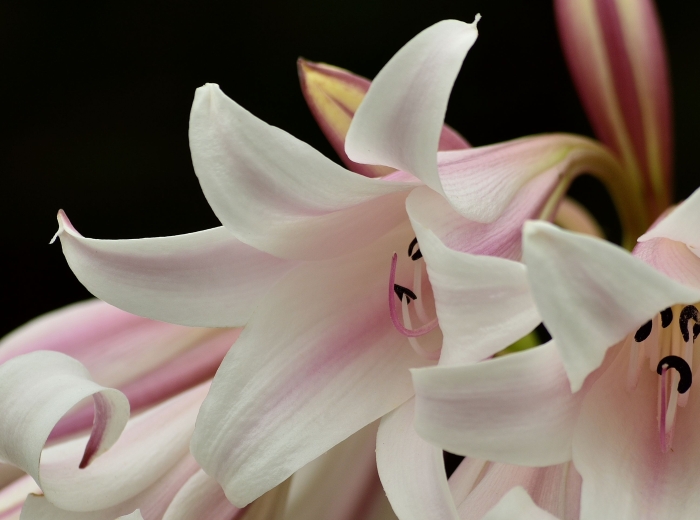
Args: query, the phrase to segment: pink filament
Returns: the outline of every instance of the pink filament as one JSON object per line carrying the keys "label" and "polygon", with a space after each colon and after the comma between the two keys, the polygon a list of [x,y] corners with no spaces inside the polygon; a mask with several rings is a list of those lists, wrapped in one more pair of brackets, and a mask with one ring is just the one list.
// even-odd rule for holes
{"label": "pink filament", "polygon": [[661,383],[661,406],[659,430],[659,435],[660,445],[662,453],[666,453],[668,451],[666,429],[666,418],[668,405],[666,393],[667,393],[668,379],[667,373],[668,371],[668,367],[662,368]]}
{"label": "pink filament", "polygon": [[395,294],[394,290],[397,262],[397,254],[393,253],[388,292],[389,308],[392,322],[397,331],[408,337],[418,337],[428,333],[437,327],[438,323],[437,318],[417,329],[408,329],[402,324],[398,316],[395,303]]}

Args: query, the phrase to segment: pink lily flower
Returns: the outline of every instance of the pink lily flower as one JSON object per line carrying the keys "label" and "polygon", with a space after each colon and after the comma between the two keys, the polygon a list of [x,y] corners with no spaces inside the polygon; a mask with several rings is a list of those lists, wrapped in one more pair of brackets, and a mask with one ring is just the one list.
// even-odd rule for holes
{"label": "pink lily flower", "polygon": [[599,239],[563,231],[543,222],[529,222],[524,229],[524,259],[534,302],[554,340],[542,347],[469,366],[438,367],[413,370],[416,389],[416,428],[423,437],[452,452],[526,466],[544,466],[572,461],[582,477],[581,519],[695,518],[698,505],[694,485],[693,461],[699,456],[694,408],[699,402],[691,387],[693,368],[698,366],[693,346],[698,333],[697,303],[700,299],[700,238],[693,224],[700,214],[700,189],[646,233],[632,254]]}
{"label": "pink lily flower", "polygon": [[628,171],[633,172],[647,203],[647,226],[670,204],[672,193],[672,134],[669,77],[662,33],[653,0],[554,0],[560,37],[570,70],[589,118],[598,137],[615,151]]}
{"label": "pink lily flower", "polygon": [[[396,174],[373,179],[347,171],[286,133],[263,123],[224,95],[215,84],[198,89],[191,114],[190,141],[195,169],[207,199],[225,227],[182,236],[128,241],[102,241],[81,237],[61,212],[58,233],[66,258],[79,279],[98,297],[138,315],[189,325],[246,326],[244,331],[223,362],[199,414],[191,446],[198,463],[221,484],[232,503],[242,507],[287,479],[290,475],[361,428],[405,403],[414,394],[407,368],[425,366],[452,356],[487,358],[534,325],[519,315],[513,328],[510,317],[492,313],[490,321],[474,324],[478,345],[464,355],[450,346],[447,329],[437,326],[432,293],[439,294],[434,281],[427,278],[409,219],[413,205],[454,248],[510,258],[520,257],[520,227],[525,218],[553,216],[565,189],[578,173],[593,171],[609,184],[629,230],[634,228],[636,208],[626,202],[629,189],[615,159],[594,141],[567,135],[536,136],[480,148],[437,152],[449,93],[461,63],[476,37],[476,25],[447,20],[425,30],[400,50],[375,79],[351,123],[345,148],[350,160],[398,169]],[[391,261],[394,251],[409,250],[410,261]]]}

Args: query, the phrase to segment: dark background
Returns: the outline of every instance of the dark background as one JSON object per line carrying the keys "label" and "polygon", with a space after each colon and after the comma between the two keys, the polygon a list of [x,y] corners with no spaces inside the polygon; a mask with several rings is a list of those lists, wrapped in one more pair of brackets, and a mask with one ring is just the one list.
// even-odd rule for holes
{"label": "dark background", "polygon": [[[307,109],[299,89],[295,63],[298,56],[341,66],[372,78],[397,49],[423,28],[446,17],[470,21],[480,11],[479,39],[468,56],[453,93],[447,120],[476,146],[539,132],[566,131],[592,135],[570,81],[558,43],[549,0],[432,0],[428,2],[365,0],[349,2],[301,0],[287,1],[169,2],[93,2],[85,5],[62,2],[0,2],[0,55],[3,107],[0,122],[0,164],[3,225],[0,335],[41,313],[89,296],[66,266],[59,245],[47,245],[56,228],[55,214],[62,207],[84,236],[103,238],[134,238],[190,232],[218,225],[201,192],[190,162],[187,137],[188,116],[195,87],[214,81],[232,98],[264,120],[286,130],[336,159]],[[700,74],[698,66],[700,2],[666,2],[659,6],[669,48],[676,108],[676,200],[689,195],[698,183],[696,152],[700,126]],[[614,235],[616,222],[609,204],[591,181],[581,181],[573,189],[574,195],[588,204]]]}

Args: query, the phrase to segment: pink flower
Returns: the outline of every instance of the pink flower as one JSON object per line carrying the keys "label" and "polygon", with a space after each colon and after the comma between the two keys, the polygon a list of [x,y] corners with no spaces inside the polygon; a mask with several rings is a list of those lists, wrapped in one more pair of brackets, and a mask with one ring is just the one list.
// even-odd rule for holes
{"label": "pink flower", "polygon": [[554,341],[538,348],[470,366],[435,367],[413,371],[417,396],[416,427],[422,436],[455,453],[530,466],[542,466],[572,461],[582,476],[581,518],[695,518],[698,505],[694,488],[693,460],[699,455],[694,407],[699,402],[691,387],[694,362],[694,341],[699,330],[696,304],[700,301],[700,238],[693,224],[700,214],[700,190],[695,193],[644,235],[633,254],[598,239],[562,231],[546,223],[527,223],[524,233],[524,256],[533,298]]}

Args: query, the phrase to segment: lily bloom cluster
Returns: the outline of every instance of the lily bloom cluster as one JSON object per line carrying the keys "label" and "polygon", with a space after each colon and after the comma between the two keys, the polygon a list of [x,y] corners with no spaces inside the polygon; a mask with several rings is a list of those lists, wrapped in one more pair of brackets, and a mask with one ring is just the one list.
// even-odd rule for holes
{"label": "lily bloom cluster", "polygon": [[[298,61],[304,95],[320,126],[349,169],[339,166],[293,136],[256,118],[211,83],[196,90],[188,133],[195,173],[221,227],[181,236],[109,241],[82,237],[61,210],[57,236],[75,276],[99,299],[60,310],[29,323],[0,342],[0,518],[114,520],[266,519],[437,520],[695,518],[694,457],[700,457],[693,411],[700,401],[692,388],[694,342],[700,332],[700,235],[693,223],[700,217],[700,192],[671,210],[670,108],[665,58],[656,14],[649,0],[556,0],[560,36],[574,77],[600,141],[569,134],[536,135],[476,148],[443,123],[449,96],[462,63],[477,37],[477,24],[447,19],[420,32],[389,61],[372,82],[330,65]],[[607,187],[618,210],[628,251],[604,240],[586,210],[564,197],[572,181],[580,174],[593,174]],[[518,351],[542,322],[552,336],[550,343]],[[443,449],[466,457],[448,480],[443,461]]]}

